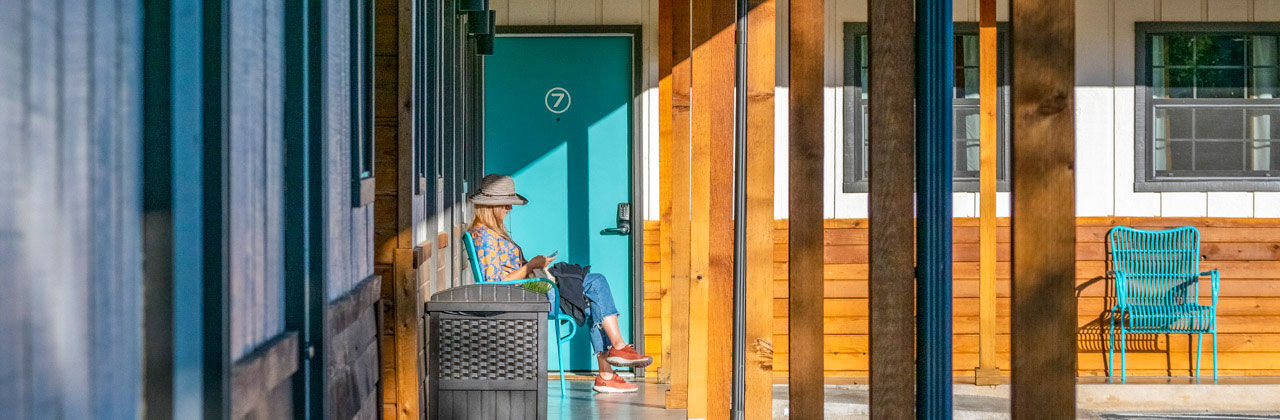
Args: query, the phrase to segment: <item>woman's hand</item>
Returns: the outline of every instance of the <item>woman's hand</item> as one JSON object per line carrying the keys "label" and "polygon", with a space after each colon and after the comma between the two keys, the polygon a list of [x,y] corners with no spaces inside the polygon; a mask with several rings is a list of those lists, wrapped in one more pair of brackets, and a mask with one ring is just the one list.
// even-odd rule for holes
{"label": "woman's hand", "polygon": [[530,259],[526,264],[529,269],[537,269],[546,268],[550,264],[555,261],[555,257],[549,257],[541,255],[537,255]]}

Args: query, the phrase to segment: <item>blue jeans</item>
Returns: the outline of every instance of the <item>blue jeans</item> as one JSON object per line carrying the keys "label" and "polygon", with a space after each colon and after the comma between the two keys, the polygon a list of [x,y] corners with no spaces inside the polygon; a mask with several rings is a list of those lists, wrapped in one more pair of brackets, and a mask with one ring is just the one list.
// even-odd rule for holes
{"label": "blue jeans", "polygon": [[[619,314],[612,295],[610,287],[605,276],[597,273],[590,273],[585,276],[583,284],[585,297],[589,300],[589,307],[586,312],[590,323],[588,334],[594,350],[599,353],[609,350],[611,342],[601,325],[605,318]],[[552,302],[557,302],[557,289],[553,289],[547,293]],[[559,306],[552,308],[554,312],[559,312]]]}

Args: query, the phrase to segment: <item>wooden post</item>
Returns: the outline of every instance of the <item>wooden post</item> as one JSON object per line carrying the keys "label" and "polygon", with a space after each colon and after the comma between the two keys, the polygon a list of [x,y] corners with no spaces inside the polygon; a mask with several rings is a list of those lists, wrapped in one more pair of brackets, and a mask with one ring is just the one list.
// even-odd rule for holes
{"label": "wooden post", "polygon": [[670,375],[670,389],[665,400],[668,409],[686,408],[688,404],[691,311],[690,313],[691,271],[691,140],[690,96],[691,82],[690,5],[689,0],[670,0],[671,44],[671,133],[670,182],[671,196],[672,231],[677,233],[671,236],[671,281],[670,285],[671,319],[670,352],[661,362],[668,367]]}
{"label": "wooden post", "polygon": [[1015,419],[1067,419],[1075,417],[1076,331],[1075,268],[1075,222],[1073,93],[1074,85],[1074,0],[1013,0],[1011,10],[1013,75],[1012,84],[1013,249],[1012,318],[1012,414]]}
{"label": "wooden post", "polygon": [[[870,143],[869,228],[870,384],[870,413],[873,418],[888,419],[911,418],[915,413],[915,321],[914,317],[915,259],[914,193],[915,93],[915,28],[912,14],[902,12],[902,2],[891,0],[871,0],[868,5],[869,19],[869,99],[870,137],[876,140]],[[861,76],[846,74],[845,78]]]}
{"label": "wooden post", "polygon": [[415,181],[413,139],[413,38],[412,21],[413,0],[377,0],[374,36],[374,59],[378,64],[376,78],[394,82],[375,84],[374,109],[376,151],[375,160],[376,189],[374,211],[375,271],[382,279],[382,298],[387,304],[382,316],[389,328],[379,332],[382,370],[392,374],[381,381],[385,418],[419,418],[419,370],[421,304],[413,237],[413,185]]}
{"label": "wooden post", "polygon": [[774,0],[749,0],[747,20],[747,79],[745,192],[745,251],[744,255],[746,292],[745,313],[745,395],[744,414],[747,419],[772,418],[773,343],[773,225],[775,116],[774,101],[776,56],[775,55],[776,29]]}
{"label": "wooden post", "polygon": [[671,298],[672,262],[672,174],[672,82],[671,78],[672,62],[672,34],[671,9],[673,0],[659,0],[658,23],[658,48],[657,52],[659,77],[658,89],[659,107],[658,116],[659,154],[659,203],[660,219],[659,223],[660,311],[661,320],[660,333],[661,340],[660,355],[660,363],[657,369],[657,380],[661,383],[670,382],[670,360],[672,303]]}
{"label": "wooden post", "polygon": [[788,242],[789,314],[789,391],[791,419],[815,419],[823,417],[824,374],[823,345],[823,201],[823,80],[824,2],[820,0],[789,0],[789,188],[788,210],[789,216]]}
{"label": "wooden post", "polygon": [[1000,377],[999,369],[995,364],[995,337],[996,295],[995,289],[997,254],[996,249],[996,205],[997,137],[997,36],[995,0],[980,0],[980,26],[979,35],[980,103],[979,242],[979,365],[975,370],[975,385],[994,385],[999,383]]}
{"label": "wooden post", "polygon": [[[728,418],[731,400],[732,356],[732,320],[731,301],[733,294],[733,185],[734,150],[735,30],[736,9],[734,0],[707,0],[695,2],[691,21],[693,30],[693,124],[694,210],[693,227],[695,243],[693,253],[695,276],[692,289],[691,368],[689,417]],[[711,310],[713,300],[717,309]]]}

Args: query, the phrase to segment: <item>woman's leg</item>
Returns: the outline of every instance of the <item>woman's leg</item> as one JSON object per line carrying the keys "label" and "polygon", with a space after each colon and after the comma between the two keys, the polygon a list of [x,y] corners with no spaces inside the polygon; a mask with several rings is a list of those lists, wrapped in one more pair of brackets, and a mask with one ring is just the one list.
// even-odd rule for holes
{"label": "woman's leg", "polygon": [[[607,363],[617,366],[640,367],[646,366],[652,362],[652,358],[639,353],[629,345],[621,335],[618,319],[618,312],[608,283],[605,277],[597,273],[590,273],[584,279],[584,294],[591,303],[591,309],[593,344],[597,341],[604,345],[607,338],[607,352],[605,356]],[[596,351],[601,351],[602,347],[596,347]]]}

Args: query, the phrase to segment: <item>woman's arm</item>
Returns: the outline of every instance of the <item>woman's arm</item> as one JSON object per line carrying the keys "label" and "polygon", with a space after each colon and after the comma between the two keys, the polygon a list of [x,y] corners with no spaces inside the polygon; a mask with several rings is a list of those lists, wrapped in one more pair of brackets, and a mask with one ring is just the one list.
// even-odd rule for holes
{"label": "woman's arm", "polygon": [[546,267],[549,264],[555,260],[555,258],[538,255],[531,259],[519,268],[509,273],[503,280],[513,280],[529,278],[533,270]]}

